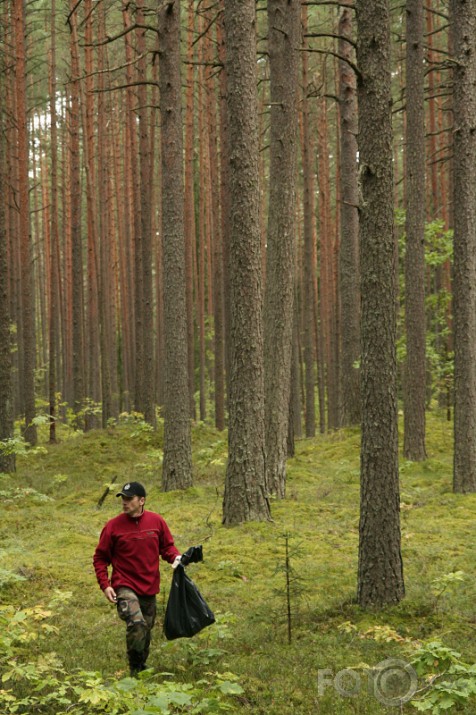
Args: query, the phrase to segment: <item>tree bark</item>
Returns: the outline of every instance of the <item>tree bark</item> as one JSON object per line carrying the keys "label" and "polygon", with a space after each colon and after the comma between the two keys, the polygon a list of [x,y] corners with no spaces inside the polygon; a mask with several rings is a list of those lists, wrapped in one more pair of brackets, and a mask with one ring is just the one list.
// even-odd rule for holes
{"label": "tree bark", "polygon": [[476,105],[476,95],[474,89],[476,82],[476,5],[462,0],[450,0],[450,17],[454,47],[453,91],[454,139],[454,283],[454,343],[455,365],[454,373],[455,393],[454,424],[454,465],[453,486],[456,493],[476,492],[476,133],[475,129]]}
{"label": "tree bark", "polygon": [[184,218],[183,151],[180,62],[180,0],[174,0],[165,4],[159,11],[159,29],[161,44],[159,54],[162,164],[162,229],[164,297],[165,367],[165,397],[164,452],[162,482],[164,491],[188,488],[192,483],[191,435],[187,356],[186,295]]}
{"label": "tree bark", "polygon": [[98,278],[98,236],[95,198],[97,194],[97,182],[94,161],[96,150],[94,127],[95,105],[94,99],[93,54],[93,27],[92,0],[85,0],[84,7],[85,37],[85,68],[86,72],[85,87],[85,110],[83,116],[83,148],[85,157],[87,224],[88,241],[87,246],[87,289],[88,293],[87,316],[87,397],[90,403],[85,416],[85,429],[89,430],[98,426],[98,420],[91,407],[91,403],[95,405],[100,402],[101,397],[100,378],[100,358]]}
{"label": "tree bark", "polygon": [[[340,128],[340,228],[339,276],[341,324],[340,417],[340,425],[345,426],[356,424],[360,421],[360,371],[356,364],[360,356],[359,230],[357,164],[357,143],[358,117],[355,73],[346,61],[339,60],[339,106]],[[339,21],[339,56],[352,61],[352,46],[345,38],[352,39],[352,15],[350,9],[343,8]]]}
{"label": "tree bark", "polygon": [[263,362],[261,250],[259,204],[259,155],[256,78],[256,9],[254,0],[225,0],[227,96],[230,148],[230,235],[228,268],[230,283],[230,364],[228,457],[223,508],[223,523],[230,525],[252,520],[266,520],[271,517],[265,486],[264,377]]}
{"label": "tree bark", "polygon": [[[80,71],[76,16],[74,12],[71,18],[71,31],[70,46],[72,79],[71,86],[70,132],[71,218],[72,266],[72,317],[73,323],[72,338],[73,360],[73,407],[76,414],[76,426],[81,429],[83,425],[83,419],[81,415],[85,392],[84,387],[84,302],[81,211],[80,136],[80,107],[81,97],[79,81],[79,75]],[[70,11],[75,6],[75,0],[70,0]]]}
{"label": "tree bark", "polygon": [[194,138],[195,133],[194,114],[195,66],[193,61],[194,55],[194,16],[194,0],[188,0],[187,55],[186,85],[185,146],[184,158],[185,166],[185,209],[186,275],[187,335],[188,374],[189,388],[190,414],[192,419],[196,419],[195,392],[195,367],[193,277],[193,254],[196,242],[194,179]]}
{"label": "tree bark", "polygon": [[360,239],[362,318],[361,328],[362,342],[362,424],[358,586],[358,602],[364,608],[398,602],[404,595],[404,589],[399,512],[400,506],[399,492],[396,369],[396,301],[397,295],[396,246],[393,227],[393,193],[390,48],[390,13],[388,0],[356,0],[358,38],[357,49],[358,66],[361,74],[358,85],[359,119],[359,154],[362,197],[360,201]]}
{"label": "tree bark", "polygon": [[270,74],[270,97],[271,105],[269,203],[267,245],[266,283],[264,309],[264,328],[266,467],[267,490],[281,498],[285,496],[287,444],[290,394],[293,317],[295,239],[295,200],[297,125],[297,90],[299,82],[298,70],[299,66],[297,49],[300,45],[300,2],[296,0],[268,0],[268,43]]}
{"label": "tree bark", "polygon": [[35,312],[33,270],[30,231],[28,144],[26,81],[26,60],[24,0],[14,0],[15,57],[16,103],[17,140],[18,152],[18,199],[20,242],[21,280],[22,359],[21,366],[21,381],[23,385],[23,405],[25,417],[24,437],[32,445],[37,444],[37,429],[33,421],[36,413],[35,406],[35,386],[34,381],[35,359]]}
{"label": "tree bark", "polygon": [[406,9],[406,160],[405,165],[406,219],[405,288],[405,300],[406,354],[404,384],[404,456],[409,460],[420,461],[426,458],[425,439],[426,366],[425,305],[425,259],[424,250],[425,206],[422,198],[425,194],[425,148],[423,4],[422,0],[407,0]]}
{"label": "tree bark", "polygon": [[[302,108],[302,127],[301,148],[303,172],[304,190],[303,204],[304,220],[303,282],[303,298],[302,305],[305,378],[305,437],[315,437],[315,372],[313,342],[314,313],[317,298],[317,294],[314,284],[313,267],[314,263],[313,258],[316,238],[315,223],[314,192],[314,169],[312,163],[312,141],[309,127],[310,119],[309,102],[307,97],[308,85],[308,63],[307,52],[302,52],[302,83],[303,87]],[[303,35],[307,30],[307,9],[304,5],[302,9],[303,21]],[[324,406],[320,404],[320,409],[324,410]]]}
{"label": "tree bark", "polygon": [[[221,301],[223,305],[222,326],[221,332],[223,344],[217,347],[220,351],[221,368],[224,373],[219,382],[216,375],[216,390],[218,385],[223,386],[223,393],[221,397],[223,409],[223,428],[217,424],[218,429],[224,428],[225,420],[225,408],[228,396],[230,368],[229,336],[230,330],[230,314],[231,310],[230,299],[228,267],[229,263],[229,239],[230,217],[229,171],[230,167],[229,154],[229,132],[227,103],[228,83],[226,69],[226,56],[225,33],[223,24],[224,6],[224,0],[219,0],[220,11],[217,21],[217,34],[218,58],[223,67],[219,77],[219,120],[220,170],[221,246],[222,261],[221,268],[222,275],[221,280],[222,297],[215,295],[215,305],[217,310],[221,310]],[[219,279],[216,275],[215,283],[216,287]],[[219,370],[219,366],[216,362],[216,370]]]}
{"label": "tree bark", "polygon": [[56,28],[55,24],[56,8],[56,1],[52,0],[51,7],[51,40],[49,70],[50,130],[51,149],[50,178],[50,262],[49,266],[50,278],[49,313],[49,369],[48,390],[50,423],[49,428],[49,443],[56,443],[56,418],[57,363],[59,334],[59,307],[58,303],[59,293],[59,266],[57,261],[59,249],[58,214],[58,152],[56,98]]}
{"label": "tree bark", "polygon": [[[6,221],[6,210],[8,197],[6,151],[6,108],[3,102],[0,108],[0,442],[13,438],[13,393],[12,389],[11,326],[9,291],[8,246],[8,235]],[[0,450],[0,472],[15,472],[15,453],[10,454],[5,450]],[[0,56],[0,91],[4,97],[5,85],[5,58],[2,52]],[[0,40],[4,40],[4,28],[0,23]]]}
{"label": "tree bark", "polygon": [[98,93],[97,113],[98,121],[98,143],[97,154],[98,195],[99,275],[99,299],[101,371],[102,427],[106,428],[109,418],[117,416],[117,407],[113,387],[113,382],[116,376],[115,371],[116,345],[115,304],[111,279],[110,259],[111,255],[110,216],[110,196],[109,171],[110,149],[109,122],[109,100],[105,92],[105,72],[107,68],[106,47],[101,44],[106,36],[106,22],[104,5],[100,5],[98,9],[98,65],[97,85]]}
{"label": "tree bark", "polygon": [[[137,81],[141,83],[138,88],[139,149],[141,216],[141,262],[142,274],[141,278],[142,290],[142,331],[143,373],[142,383],[143,391],[143,409],[145,421],[154,426],[156,426],[154,376],[154,361],[153,340],[154,336],[153,315],[152,258],[151,209],[151,199],[150,144],[148,120],[149,116],[147,102],[146,41],[145,30],[137,29],[137,52],[141,58],[137,64]],[[138,24],[144,24],[144,0],[137,0],[136,20]]]}

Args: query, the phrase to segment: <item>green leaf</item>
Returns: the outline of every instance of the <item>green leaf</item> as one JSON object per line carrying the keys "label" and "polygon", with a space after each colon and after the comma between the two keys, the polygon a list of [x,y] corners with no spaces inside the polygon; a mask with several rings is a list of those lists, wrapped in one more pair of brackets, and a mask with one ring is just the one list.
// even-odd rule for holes
{"label": "green leaf", "polygon": [[222,693],[226,695],[239,695],[244,692],[243,688],[237,683],[229,681],[224,681],[219,684],[219,688]]}

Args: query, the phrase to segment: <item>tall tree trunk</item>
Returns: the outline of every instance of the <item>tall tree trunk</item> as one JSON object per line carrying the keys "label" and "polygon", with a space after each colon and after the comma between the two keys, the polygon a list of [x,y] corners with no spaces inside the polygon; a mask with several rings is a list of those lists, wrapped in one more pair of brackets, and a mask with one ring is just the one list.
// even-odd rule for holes
{"label": "tall tree trunk", "polygon": [[[73,369],[73,408],[76,415],[76,424],[79,429],[83,427],[83,419],[81,414],[85,394],[84,373],[84,302],[81,209],[80,123],[80,107],[81,97],[79,80],[80,72],[76,14],[73,13],[70,20],[71,35],[70,40],[71,68],[72,75],[71,88],[70,128],[70,146],[71,158],[70,171],[71,193],[71,231],[72,253],[72,317],[73,327],[72,331]],[[76,4],[75,0],[70,0],[70,12]]]}
{"label": "tall tree trunk", "polygon": [[426,362],[425,337],[425,259],[424,250],[425,206],[422,198],[425,194],[425,156],[424,75],[423,14],[423,0],[407,0],[406,9],[406,174],[405,190],[406,194],[406,243],[405,266],[405,320],[407,351],[405,365],[404,388],[404,456],[408,459],[419,461],[426,458],[425,441]]}
{"label": "tall tree trunk", "polygon": [[394,238],[392,152],[390,45],[390,17],[389,0],[356,0],[358,38],[357,57],[360,74],[358,89],[359,115],[359,155],[362,196],[360,206],[360,239],[362,318],[362,434],[361,457],[361,498],[359,536],[358,601],[362,607],[378,607],[397,602],[404,596],[403,569],[401,551],[396,376],[396,300],[397,294],[396,243]]}
{"label": "tall tree trunk", "polygon": [[[436,113],[437,115],[436,90],[435,88],[436,82],[435,72],[428,72],[428,126],[429,130],[428,143],[428,149],[427,153],[430,160],[430,191],[426,191],[427,201],[427,215],[431,221],[440,215],[441,209],[439,202],[438,177],[437,150],[437,144],[438,142]],[[438,62],[439,56],[433,49],[434,39],[434,18],[432,4],[434,0],[428,0],[426,11],[426,41],[428,46],[426,59],[430,67]]]}
{"label": "tall tree trunk", "polygon": [[297,49],[300,44],[300,2],[296,0],[268,0],[268,44],[270,71],[271,128],[270,149],[270,191],[268,221],[266,283],[264,309],[265,416],[266,446],[266,474],[268,491],[280,497],[285,497],[287,444],[290,393],[293,317],[295,239],[295,199],[297,127],[297,90],[299,82],[298,70],[299,66]]}
{"label": "tall tree trunk", "polygon": [[[126,152],[127,168],[132,188],[133,248],[133,255],[134,317],[132,323],[133,328],[134,350],[134,409],[138,412],[144,413],[144,367],[143,328],[144,324],[143,307],[143,268],[141,204],[140,187],[140,173],[137,160],[138,154],[137,125],[135,109],[136,97],[134,86],[134,55],[130,33],[125,33],[125,55],[127,64],[126,73],[128,86],[126,90],[126,112],[127,134],[130,151]],[[122,8],[124,29],[133,25],[129,10],[130,4],[127,0],[123,0]]]}
{"label": "tall tree trunk", "polygon": [[109,107],[106,99],[104,78],[107,67],[106,53],[104,40],[106,36],[106,22],[104,5],[100,5],[98,9],[98,70],[97,79],[98,101],[97,106],[98,128],[97,172],[98,180],[99,276],[99,288],[98,295],[99,299],[101,370],[102,428],[106,428],[109,418],[114,416],[111,362],[113,354],[115,357],[115,324],[111,326],[111,315],[110,306],[112,301],[110,275],[110,243],[109,160],[109,138],[108,119]]}
{"label": "tall tree trunk", "polygon": [[195,84],[194,45],[195,41],[194,32],[195,4],[194,0],[188,0],[187,56],[186,87],[185,143],[184,159],[185,163],[185,225],[186,257],[186,295],[187,317],[187,342],[190,415],[192,419],[196,419],[195,392],[195,355],[194,332],[193,273],[193,254],[196,242],[194,179],[194,98]]}
{"label": "tall tree trunk", "polygon": [[[315,239],[314,177],[312,144],[309,127],[309,103],[307,95],[308,87],[308,63],[307,52],[302,52],[302,80],[303,88],[302,109],[302,131],[301,146],[304,188],[303,208],[304,212],[304,245],[303,260],[304,264],[303,279],[303,296],[302,307],[304,338],[305,390],[305,431],[306,437],[315,437],[315,374],[313,340],[314,313],[317,296],[314,284],[313,267],[314,263],[313,259]],[[307,7],[303,6],[302,12],[303,20],[303,35],[307,33]],[[324,409],[321,403],[319,409]]]}
{"label": "tall tree trunk", "polygon": [[[0,438],[1,442],[13,438],[13,406],[11,346],[9,286],[8,253],[8,236],[6,216],[6,209],[8,196],[6,152],[6,109],[3,103],[0,107]],[[0,472],[15,472],[15,454],[0,448]],[[2,51],[0,55],[0,92],[4,97],[5,87],[5,57]],[[0,23],[0,39],[3,45],[5,29]]]}
{"label": "tall tree trunk", "polygon": [[230,333],[231,368],[229,402],[229,451],[223,508],[223,523],[230,525],[252,520],[265,520],[270,518],[269,504],[265,489],[264,369],[263,362],[261,249],[259,205],[259,155],[256,74],[256,9],[254,0],[243,0],[239,4],[232,0],[225,0],[226,64],[228,87],[227,97],[230,146],[230,231],[229,264],[231,320]]}
{"label": "tall tree trunk", "polygon": [[[334,247],[334,238],[331,220],[330,199],[330,182],[327,109],[327,100],[325,96],[320,99],[318,106],[318,125],[317,129],[318,141],[317,149],[318,159],[317,167],[319,191],[318,197],[319,217],[319,243],[320,247],[319,256],[320,260],[319,269],[319,302],[318,306],[319,322],[323,352],[323,360],[318,360],[319,370],[323,372],[327,398],[326,403],[327,423],[328,429],[335,429],[338,425],[338,400],[337,361],[335,353],[335,307],[334,262],[335,258]],[[324,64],[323,69],[323,90],[326,94],[326,77]]]}
{"label": "tall tree trunk", "polygon": [[[198,133],[200,138],[199,145],[199,180],[200,190],[198,194],[198,230],[197,235],[198,241],[197,245],[198,291],[196,296],[197,308],[199,368],[199,416],[201,421],[206,420],[206,403],[205,384],[206,370],[205,303],[206,269],[205,270],[207,236],[209,228],[208,213],[210,192],[209,179],[208,144],[208,125],[206,121],[206,116],[204,102],[204,67],[203,42],[202,40],[199,56],[200,65],[198,79],[198,98],[199,118]],[[201,17],[199,25],[199,32],[203,32],[203,20]]]}
{"label": "tall tree trunk", "polygon": [[[207,119],[209,128],[209,152],[211,192],[210,216],[213,245],[209,258],[213,265],[213,278],[212,282],[213,294],[213,300],[209,300],[209,313],[213,306],[214,326],[214,385],[215,425],[218,430],[223,430],[225,426],[225,353],[224,330],[223,261],[223,247],[222,226],[220,207],[220,192],[217,123],[217,90],[215,78],[216,73],[213,66],[216,61],[213,38],[210,28],[206,38],[206,50],[205,55],[207,63],[206,74],[207,79],[206,86]],[[207,23],[212,23],[213,10],[205,15]]]}
{"label": "tall tree trunk", "polygon": [[[218,60],[223,65],[219,77],[219,113],[220,175],[221,241],[222,263],[223,339],[222,353],[224,364],[225,378],[223,402],[226,403],[229,387],[230,363],[229,337],[230,329],[230,315],[231,311],[228,268],[229,264],[230,197],[229,188],[229,180],[230,163],[229,154],[230,150],[227,100],[228,86],[226,67],[226,53],[225,34],[223,21],[224,11],[224,0],[219,0],[220,11],[217,21]],[[215,295],[215,307],[219,298]],[[217,275],[215,285],[217,285],[218,277]]]}
{"label": "tall tree trunk", "polygon": [[35,416],[35,386],[34,381],[35,359],[35,313],[32,253],[30,235],[28,144],[26,93],[26,56],[24,0],[14,0],[15,58],[16,110],[18,161],[18,199],[21,269],[21,304],[22,338],[21,352],[22,358],[20,375],[23,388],[25,422],[24,437],[32,445],[37,444],[37,428],[33,421]]}
{"label": "tall tree trunk", "polygon": [[475,130],[476,96],[474,89],[476,81],[476,5],[462,0],[450,0],[450,18],[454,48],[453,93],[454,139],[454,312],[455,394],[454,427],[454,465],[453,486],[456,493],[476,492],[476,262],[476,134]]}
{"label": "tall tree trunk", "polygon": [[[358,124],[356,82],[355,74],[348,62],[343,59],[339,61],[339,79],[340,141],[341,164],[339,173],[340,185],[340,243],[339,262],[341,325],[341,356],[340,385],[341,405],[340,424],[344,426],[356,424],[360,421],[360,370],[355,366],[360,356],[360,303],[359,280],[359,236],[357,158],[357,134]],[[352,17],[350,9],[344,7],[339,20],[339,55],[348,60],[352,59],[352,46],[345,38],[352,39]]]}
{"label": "tall tree trunk", "polygon": [[49,373],[48,388],[50,422],[49,427],[49,443],[56,443],[56,413],[57,366],[59,331],[59,307],[58,303],[59,293],[59,267],[57,262],[59,242],[58,221],[58,156],[57,127],[56,96],[56,29],[55,25],[56,7],[56,1],[52,0],[51,7],[51,41],[49,71],[50,115],[51,160],[50,169],[50,221],[50,263],[49,268],[50,276],[49,317]]}
{"label": "tall tree trunk", "polygon": [[165,369],[165,399],[164,452],[162,482],[164,491],[190,487],[192,482],[191,438],[190,411],[187,360],[187,335],[184,215],[183,155],[180,60],[180,0],[165,3],[159,12],[159,29],[161,44],[159,55],[162,165],[162,228],[164,295]]}
{"label": "tall tree trunk", "polygon": [[[94,96],[93,29],[92,0],[85,0],[84,7],[85,39],[85,68],[86,72],[85,87],[85,96],[83,120],[83,132],[84,140],[83,145],[85,164],[86,182],[87,230],[88,237],[87,248],[88,301],[87,312],[87,324],[88,328],[87,343],[87,398],[95,405],[101,400],[100,375],[100,357],[98,279],[98,235],[95,199],[97,195],[97,184],[94,160],[96,149],[94,126],[95,107]],[[86,412],[84,429],[88,430],[98,426],[98,420],[94,409],[89,408]]]}
{"label": "tall tree trunk", "polygon": [[64,401],[72,405],[73,383],[72,358],[72,277],[71,209],[70,154],[68,147],[67,137],[70,132],[70,97],[66,95],[66,114],[62,119],[62,135],[59,140],[61,148],[61,175],[58,170],[62,209],[58,217],[58,227],[60,239],[56,242],[58,272],[56,300],[59,307],[59,324],[57,346],[57,356],[58,386]]}
{"label": "tall tree trunk", "polygon": [[[143,366],[143,408],[145,421],[152,425],[156,426],[155,404],[153,335],[154,337],[153,314],[152,262],[151,199],[150,144],[150,133],[148,124],[149,116],[147,104],[146,69],[147,65],[145,29],[137,29],[137,50],[140,58],[137,64],[138,98],[140,179],[141,185],[140,195],[141,199],[142,277],[142,310],[143,327],[142,332]],[[138,0],[136,19],[138,25],[144,24],[144,0]]]}

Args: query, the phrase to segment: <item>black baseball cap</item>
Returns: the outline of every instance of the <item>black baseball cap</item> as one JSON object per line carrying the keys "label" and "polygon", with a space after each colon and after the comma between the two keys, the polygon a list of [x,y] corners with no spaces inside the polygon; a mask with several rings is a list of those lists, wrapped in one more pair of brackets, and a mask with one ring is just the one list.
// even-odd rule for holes
{"label": "black baseball cap", "polygon": [[128,497],[132,497],[136,496],[141,497],[146,497],[146,492],[144,487],[141,483],[137,482],[127,482],[122,488],[116,495],[117,497],[121,496]]}

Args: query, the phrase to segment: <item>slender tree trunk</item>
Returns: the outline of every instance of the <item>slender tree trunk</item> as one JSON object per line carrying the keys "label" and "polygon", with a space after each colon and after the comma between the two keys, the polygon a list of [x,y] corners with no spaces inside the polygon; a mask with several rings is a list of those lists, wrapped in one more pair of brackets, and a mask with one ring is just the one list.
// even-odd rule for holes
{"label": "slender tree trunk", "polygon": [[295,286],[293,317],[293,335],[291,377],[290,411],[293,421],[292,431],[293,439],[302,437],[301,402],[300,348],[299,343],[299,316],[298,293]]}
{"label": "slender tree trunk", "polygon": [[189,487],[192,483],[191,437],[187,350],[185,251],[184,218],[183,155],[180,61],[180,0],[174,0],[165,4],[159,11],[159,29],[161,44],[159,55],[162,165],[162,229],[164,297],[165,367],[165,403],[164,452],[162,482],[164,491]]}
{"label": "slender tree trunk", "polygon": [[[209,258],[213,265],[212,279],[213,298],[209,303],[209,313],[213,309],[214,323],[214,383],[215,425],[218,430],[223,430],[225,426],[225,354],[224,331],[223,260],[223,247],[222,226],[220,207],[220,191],[218,145],[217,128],[217,89],[213,64],[216,60],[213,38],[210,29],[206,41],[206,61],[210,63],[206,73],[207,79],[206,88],[207,118],[209,129],[210,192],[210,210],[211,232],[213,239],[213,246]],[[211,22],[213,10],[205,16],[207,22]]]}
{"label": "slender tree trunk", "polygon": [[259,208],[259,154],[256,79],[256,9],[254,0],[243,0],[239,4],[232,0],[225,0],[226,56],[228,117],[230,136],[230,240],[229,251],[230,303],[231,309],[230,351],[229,450],[223,509],[223,522],[230,525],[252,520],[266,520],[270,518],[269,504],[265,489],[264,368],[263,364],[261,246]]}
{"label": "slender tree trunk", "polygon": [[455,394],[454,425],[454,467],[453,486],[456,493],[476,492],[476,134],[475,130],[476,96],[474,89],[476,81],[476,5],[462,0],[450,0],[450,17],[454,47],[453,90],[454,144],[454,312]]}
{"label": "slender tree trunk", "polygon": [[[427,155],[430,161],[430,191],[426,191],[427,199],[427,214],[430,220],[437,218],[440,214],[441,208],[439,204],[437,151],[436,115],[437,111],[435,83],[436,84],[435,72],[428,72],[428,125],[429,131]],[[432,4],[432,0],[428,0],[426,12],[426,41],[428,46],[427,53],[427,61],[431,66],[438,61],[439,55],[433,51],[434,35],[434,18]]]}
{"label": "slender tree trunk", "polygon": [[[303,279],[304,284],[302,309],[304,336],[305,392],[305,431],[306,437],[315,437],[315,372],[313,342],[314,308],[317,297],[314,287],[313,264],[313,245],[315,241],[315,212],[313,203],[314,197],[314,173],[312,163],[312,145],[309,128],[309,104],[307,96],[308,86],[308,61],[307,54],[302,52],[302,78],[303,84],[302,115],[302,136],[301,143],[304,189],[304,245],[303,260],[304,264]],[[307,21],[307,8],[303,6],[303,34],[306,35]]]}
{"label": "slender tree trunk", "polygon": [[[125,55],[127,64],[126,73],[128,86],[126,90],[126,107],[129,149],[126,155],[132,188],[133,252],[134,318],[132,322],[133,327],[134,349],[134,409],[138,412],[144,413],[144,359],[143,336],[144,324],[143,307],[143,267],[141,203],[140,186],[140,173],[137,160],[138,152],[136,109],[136,96],[133,84],[135,80],[134,73],[134,55],[130,32],[125,37]],[[124,29],[133,25],[129,10],[130,4],[127,0],[123,0],[122,10]]]}
{"label": "slender tree trunk", "polygon": [[56,7],[56,1],[52,0],[51,7],[51,41],[49,71],[50,77],[49,85],[50,99],[50,127],[51,149],[50,180],[50,217],[51,221],[50,232],[50,267],[49,334],[49,383],[48,387],[50,424],[49,425],[49,443],[56,443],[56,401],[57,379],[57,365],[59,330],[59,306],[57,301],[58,295],[59,267],[57,263],[59,238],[58,227],[58,164],[56,94],[56,29],[55,25]]}
{"label": "slender tree trunk", "polygon": [[[330,430],[337,427],[337,383],[334,378],[336,366],[332,348],[333,340],[335,304],[334,293],[334,276],[333,265],[334,261],[333,240],[333,234],[330,217],[330,181],[328,140],[327,101],[325,96],[320,99],[318,106],[318,144],[317,148],[318,160],[317,167],[319,191],[318,199],[319,215],[319,243],[320,247],[319,258],[319,299],[318,306],[323,358],[318,360],[319,368],[324,374],[323,381],[325,385],[327,398],[326,403],[327,425]],[[324,93],[326,85],[325,65],[324,64],[323,79]]]}
{"label": "slender tree trunk", "polygon": [[406,178],[405,186],[406,200],[405,306],[405,320],[407,348],[404,383],[404,457],[418,462],[426,457],[425,440],[426,362],[425,337],[425,260],[424,249],[425,207],[422,197],[425,193],[425,155],[424,82],[423,7],[423,0],[407,0],[406,11]]}
{"label": "slender tree trunk", "polygon": [[111,286],[110,281],[110,230],[109,177],[108,173],[109,161],[108,108],[104,90],[105,86],[104,78],[107,67],[104,39],[106,35],[105,12],[105,7],[101,4],[98,8],[98,69],[97,79],[98,101],[97,105],[98,127],[98,144],[97,157],[98,191],[99,267],[99,297],[101,373],[102,418],[102,427],[106,428],[109,418],[114,415],[112,385],[111,358],[115,353],[112,341],[112,337],[115,330],[110,321]]}
{"label": "slender tree trunk", "polygon": [[404,594],[403,568],[401,553],[396,376],[396,303],[397,293],[396,246],[393,227],[392,127],[391,120],[390,25],[389,0],[356,0],[358,37],[357,60],[361,74],[358,87],[359,117],[359,155],[362,196],[360,204],[360,239],[362,318],[362,423],[360,528],[358,582],[358,600],[361,607],[379,606],[400,601]]}
{"label": "slender tree trunk", "polygon": [[24,437],[32,445],[37,444],[37,429],[33,422],[35,415],[35,386],[34,381],[35,359],[35,317],[33,267],[30,235],[28,143],[26,93],[26,57],[24,0],[14,0],[15,56],[17,145],[18,149],[18,199],[20,242],[21,278],[21,298],[22,342],[21,348],[22,360],[20,373],[23,389],[25,424]]}
{"label": "slender tree trunk", "polygon": [[[11,325],[9,291],[8,249],[8,233],[6,223],[6,210],[8,197],[6,151],[6,109],[2,102],[0,106],[0,442],[13,438],[13,403],[12,380],[11,339]],[[5,450],[0,450],[0,472],[15,472],[15,453],[10,454]],[[4,97],[5,87],[5,56],[1,52],[0,59],[0,93]],[[3,44],[5,29],[0,23],[0,40]]]}
{"label": "slender tree trunk", "polygon": [[[11,338],[13,343],[12,368],[18,378],[14,380],[13,389],[13,415],[19,415],[23,410],[23,381],[19,379],[22,374],[22,361],[18,349],[23,343],[23,335],[20,300],[21,248],[18,215],[16,204],[16,193],[18,186],[18,164],[9,148],[16,145],[17,139],[15,123],[10,120],[7,124],[5,138],[5,148],[6,176],[11,178],[6,184],[7,188],[5,215],[5,225],[7,240],[9,280],[9,307],[10,319],[16,327],[16,336]],[[4,106],[7,118],[16,116],[16,89],[15,85],[16,77],[15,67],[10,64],[6,67],[3,75],[5,91]],[[13,8],[11,3],[4,3],[4,29],[6,33],[6,39],[13,44],[14,36]],[[46,364],[46,352],[44,362]]]}
{"label": "slender tree trunk", "polygon": [[[230,364],[229,338],[230,328],[230,315],[231,311],[228,268],[229,264],[230,197],[229,189],[230,151],[227,101],[228,85],[226,66],[226,56],[225,33],[223,24],[224,8],[224,0],[220,0],[219,6],[221,11],[218,16],[217,27],[218,58],[223,67],[219,77],[219,113],[220,175],[221,240],[222,262],[222,269],[223,331],[223,344],[222,349],[225,377],[223,401],[225,406],[229,386]],[[215,295],[215,305],[217,306],[218,299]]]}
{"label": "slender tree trunk", "polygon": [[[137,49],[140,58],[137,64],[137,80],[140,84],[138,88],[139,148],[140,178],[142,256],[141,260],[142,270],[142,305],[141,309],[143,318],[142,340],[143,358],[143,408],[145,421],[152,425],[156,426],[153,352],[153,300],[152,277],[152,246],[151,223],[151,179],[149,150],[150,152],[150,133],[148,124],[149,116],[147,103],[146,42],[145,29],[137,29]],[[144,0],[138,0],[136,19],[139,25],[144,24]]]}
{"label": "slender tree trunk", "polygon": [[[339,75],[340,143],[341,165],[339,174],[340,184],[340,244],[339,261],[341,324],[341,381],[340,385],[341,407],[340,424],[344,426],[356,424],[360,421],[360,372],[356,364],[360,356],[360,303],[359,280],[359,231],[357,165],[357,132],[358,126],[356,81],[355,74],[347,61],[339,60]],[[352,59],[352,46],[345,38],[352,39],[352,10],[343,8],[339,22],[339,55],[348,60]]]}
{"label": "slender tree trunk", "polygon": [[[208,131],[204,103],[204,68],[203,43],[202,41],[199,56],[199,60],[202,64],[199,69],[198,84],[198,94],[199,122],[198,131],[200,139],[199,146],[199,180],[200,190],[198,194],[198,243],[197,247],[198,291],[196,296],[197,310],[199,367],[199,412],[200,420],[204,421],[206,417],[206,399],[205,388],[206,366],[205,321],[205,298],[206,272],[205,268],[207,236],[208,229],[207,222],[209,195]],[[199,32],[203,31],[203,19],[199,24]]]}
{"label": "slender tree trunk", "polygon": [[61,173],[58,171],[62,210],[58,214],[58,223],[59,239],[56,243],[58,274],[56,302],[59,307],[59,322],[57,346],[57,377],[58,387],[64,401],[72,405],[73,383],[72,356],[72,306],[73,298],[71,225],[72,221],[71,207],[70,154],[68,147],[67,137],[70,133],[70,98],[66,94],[66,117],[61,117],[62,127],[62,135],[60,139],[61,153]]}
{"label": "slender tree trunk", "polygon": [[194,179],[194,95],[195,85],[194,44],[195,40],[194,33],[194,0],[188,0],[187,63],[185,134],[185,230],[186,252],[186,295],[187,317],[187,344],[190,415],[192,419],[196,419],[195,392],[195,366],[193,280],[193,254],[196,242]]}
{"label": "slender tree trunk", "polygon": [[296,0],[268,0],[268,43],[270,70],[271,128],[270,151],[270,192],[268,222],[266,284],[264,308],[265,384],[266,473],[268,491],[280,497],[285,497],[287,444],[291,378],[294,285],[295,230],[295,203],[297,124],[297,90],[299,82],[299,66],[297,49],[300,45],[300,2]]}
{"label": "slender tree trunk", "polygon": [[[71,35],[70,40],[71,68],[72,73],[71,90],[70,131],[70,142],[71,162],[70,166],[71,198],[71,231],[72,253],[72,317],[73,327],[72,331],[73,369],[73,407],[76,414],[76,424],[78,428],[83,428],[83,419],[81,415],[85,393],[84,374],[84,304],[82,240],[81,209],[80,124],[80,105],[81,99],[79,79],[80,72],[76,14],[72,13],[70,24]],[[75,0],[70,0],[70,12],[75,7]]]}
{"label": "slender tree trunk", "polygon": [[[85,35],[85,68],[86,72],[83,123],[83,144],[86,180],[87,231],[88,235],[87,250],[88,303],[87,308],[87,398],[95,404],[101,400],[100,376],[100,359],[98,279],[98,236],[95,198],[97,194],[97,185],[94,161],[96,147],[94,127],[95,105],[94,99],[93,52],[93,27],[92,0],[85,0],[84,9]],[[98,426],[98,419],[90,408],[85,415],[85,429],[88,430]]]}

